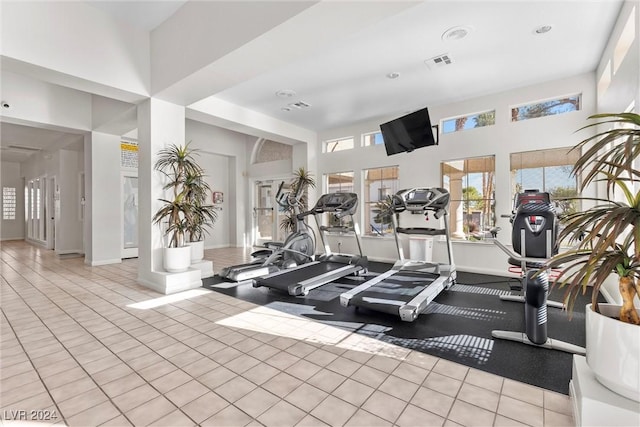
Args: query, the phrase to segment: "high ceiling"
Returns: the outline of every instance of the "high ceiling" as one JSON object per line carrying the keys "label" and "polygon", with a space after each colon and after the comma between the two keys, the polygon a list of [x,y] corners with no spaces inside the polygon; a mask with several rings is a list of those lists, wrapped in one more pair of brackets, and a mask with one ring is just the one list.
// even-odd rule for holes
{"label": "high ceiling", "polygon": [[[216,93],[202,93],[203,97],[212,95],[232,103],[305,128],[317,131],[363,120],[400,114],[423,107],[448,103],[595,70],[622,4],[620,0],[569,1],[545,0],[484,1],[480,0],[429,0],[403,3],[387,16],[360,27],[357,14],[347,16],[355,31],[347,23],[330,21],[326,3],[321,7],[312,1],[304,11],[305,19],[311,16],[326,24],[317,31],[319,39],[326,32],[345,34],[318,48],[309,48],[305,54],[271,67],[266,71]],[[146,1],[142,2],[91,2],[114,16],[147,31],[153,21],[158,25],[187,2]],[[307,36],[298,26],[290,25],[287,45],[273,46],[273,53],[295,47],[297,40]],[[342,0],[329,2],[329,6],[348,14],[354,12]],[[427,60],[445,54],[449,56],[451,64],[440,67]],[[444,35],[448,30],[457,28],[468,32],[465,38],[458,39]],[[363,0],[358,6],[362,16],[373,7]],[[247,57],[236,72],[241,75],[247,74]],[[535,31],[543,26],[550,26],[550,31],[540,34]],[[292,105],[300,102],[311,105],[300,109]],[[292,96],[278,97],[276,93],[283,90]],[[287,7],[274,1],[273,8]],[[290,22],[300,18],[302,14],[289,18]],[[388,78],[389,73],[397,73],[397,78]]]}
{"label": "high ceiling", "polygon": [[[595,70],[620,9],[619,1],[426,1],[381,21],[345,38],[321,51],[277,68],[224,91],[216,96],[231,102],[304,127],[316,130],[331,128],[362,120],[404,113],[428,106],[444,104]],[[463,27],[469,33],[460,40],[443,37],[448,29]],[[440,67],[424,61],[446,53],[451,58],[451,64]],[[289,102],[306,102],[312,107],[282,112]],[[277,98],[276,92],[282,89],[293,89],[297,94],[289,99]],[[551,31],[538,35],[535,30],[546,25],[551,26]],[[396,79],[387,78],[390,73],[400,74]]]}
{"label": "high ceiling", "polygon": [[[360,121],[389,118],[426,106],[431,107],[533,84],[594,71],[609,37],[623,0],[564,1],[556,0],[516,0],[510,1],[454,0],[397,2],[390,14],[366,20],[366,12],[373,10],[372,3],[361,1],[347,10],[346,2],[335,0],[327,2],[308,2],[304,12],[288,17],[286,24],[306,19],[322,25],[314,29],[293,25],[277,25],[278,40],[288,40],[263,53],[263,58],[285,58],[267,66],[255,56],[242,55],[247,40],[236,41],[236,48],[222,59],[237,66],[237,78],[213,90],[197,92],[204,99],[210,96],[313,131],[320,131]],[[147,31],[152,31],[170,20],[188,1],[88,1],[113,18]],[[429,59],[447,54],[451,63],[439,67]],[[244,15],[242,25],[261,17]],[[309,38],[327,40],[309,47]],[[551,30],[538,35],[536,29],[549,26]],[[273,8],[285,8],[287,3],[273,2]],[[457,29],[451,37],[445,36],[450,29]],[[455,37],[465,31],[467,36],[459,39]],[[335,14],[344,7],[346,15]],[[3,125],[2,139],[5,146],[5,129]],[[281,53],[288,51],[297,53],[286,56]],[[344,18],[338,22],[329,16]],[[252,41],[264,36],[259,33]]]}

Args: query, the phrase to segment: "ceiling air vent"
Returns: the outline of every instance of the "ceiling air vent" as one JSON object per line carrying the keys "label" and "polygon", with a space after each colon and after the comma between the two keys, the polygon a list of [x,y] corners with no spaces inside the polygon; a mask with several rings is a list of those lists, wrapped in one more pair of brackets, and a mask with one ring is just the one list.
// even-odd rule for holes
{"label": "ceiling air vent", "polygon": [[425,59],[425,64],[431,69],[439,68],[448,65],[452,64],[453,61],[451,57],[448,53],[446,53],[431,58],[426,60]]}
{"label": "ceiling air vent", "polygon": [[305,109],[310,107],[311,105],[307,103],[302,101],[300,101],[293,103],[289,104],[289,108],[290,107],[298,109]]}

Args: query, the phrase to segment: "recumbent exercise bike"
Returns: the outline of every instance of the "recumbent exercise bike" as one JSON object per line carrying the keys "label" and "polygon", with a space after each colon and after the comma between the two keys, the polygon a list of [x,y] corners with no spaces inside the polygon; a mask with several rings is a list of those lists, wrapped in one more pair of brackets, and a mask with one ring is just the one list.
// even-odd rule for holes
{"label": "recumbent exercise bike", "polygon": [[586,354],[585,348],[562,341],[552,339],[547,337],[547,306],[562,308],[564,304],[547,300],[549,289],[549,272],[545,265],[546,261],[557,253],[558,218],[548,192],[541,192],[537,190],[527,190],[516,195],[513,213],[510,220],[512,224],[512,246],[515,253],[498,241],[494,241],[509,257],[509,263],[520,268],[523,296],[501,296],[501,300],[524,302],[525,332],[495,330],[491,333],[494,338],[510,340],[541,347],[582,355]]}

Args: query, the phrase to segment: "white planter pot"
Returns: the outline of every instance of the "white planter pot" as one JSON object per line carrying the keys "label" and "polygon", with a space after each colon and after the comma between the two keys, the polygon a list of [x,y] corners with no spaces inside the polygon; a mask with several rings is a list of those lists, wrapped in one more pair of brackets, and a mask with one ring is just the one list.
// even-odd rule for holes
{"label": "white planter pot", "polygon": [[196,242],[188,242],[187,245],[191,247],[191,264],[194,264],[201,261],[204,257],[204,241],[198,241]]}
{"label": "white planter pot", "polygon": [[597,304],[601,313],[595,313],[589,303],[585,309],[586,315],[586,356],[588,365],[600,383],[612,391],[629,399],[640,402],[640,326],[625,323],[613,318],[618,317],[620,306],[611,304]]}
{"label": "white planter pot", "polygon": [[163,266],[166,271],[172,273],[184,272],[188,269],[191,263],[191,249],[189,246],[174,248],[163,248]]}

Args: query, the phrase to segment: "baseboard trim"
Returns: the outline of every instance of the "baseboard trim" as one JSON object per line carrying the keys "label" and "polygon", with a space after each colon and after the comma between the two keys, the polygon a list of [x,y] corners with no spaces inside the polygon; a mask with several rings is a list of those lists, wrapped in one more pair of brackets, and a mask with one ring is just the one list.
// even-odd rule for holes
{"label": "baseboard trim", "polygon": [[113,264],[117,264],[122,263],[122,259],[118,258],[117,259],[103,260],[95,261],[91,261],[85,260],[85,264],[92,266],[99,266]]}

